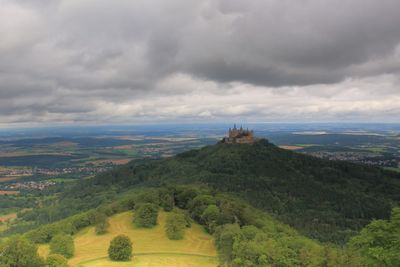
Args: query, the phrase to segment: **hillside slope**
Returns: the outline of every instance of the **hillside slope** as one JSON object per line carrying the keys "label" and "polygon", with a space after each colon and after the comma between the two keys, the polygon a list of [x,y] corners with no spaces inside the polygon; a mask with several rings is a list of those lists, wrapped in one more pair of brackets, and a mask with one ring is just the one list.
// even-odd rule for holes
{"label": "hillside slope", "polygon": [[138,183],[157,186],[167,183],[205,183],[218,189],[235,193],[247,199],[251,204],[274,214],[280,219],[309,236],[324,241],[343,243],[353,234],[375,218],[388,218],[393,205],[400,202],[400,175],[373,167],[345,162],[323,160],[309,156],[281,149],[265,140],[262,140],[252,145],[229,145],[221,143],[198,150],[189,151],[168,159],[158,161],[134,162],[116,171],[97,177],[92,183],[99,185],[106,185],[117,184],[125,186],[130,186]]}
{"label": "hillside slope", "polygon": [[135,161],[111,171],[97,175],[95,178],[81,181],[71,188],[63,191],[58,200],[50,205],[25,214],[20,218],[29,222],[10,229],[4,235],[25,231],[39,224],[49,223],[112,201],[121,193],[131,188],[197,183],[206,184],[217,190],[233,193],[247,200],[254,206],[270,213],[280,220],[292,226],[309,237],[325,241],[343,244],[353,235],[372,220],[389,218],[392,207],[400,204],[400,174],[373,167],[345,162],[323,160],[291,151],[281,149],[265,140],[261,140],[253,145],[227,144],[220,143],[197,150],[192,150],[167,159]]}
{"label": "hillside slope", "polygon": [[[158,225],[151,229],[137,228],[133,226],[132,219],[133,213],[130,211],[114,215],[109,220],[110,226],[107,233],[103,235],[96,235],[93,227],[86,228],[74,235],[75,250],[75,254],[73,258],[68,261],[71,266],[149,266],[206,266],[208,267],[217,266],[216,251],[213,241],[212,236],[206,233],[203,227],[197,224],[193,224],[190,228],[185,230],[185,238],[182,240],[169,240],[166,235],[164,229],[166,216],[166,212],[160,212],[158,219]],[[133,260],[130,262],[113,262],[108,259],[107,249],[112,238],[120,234],[126,235],[133,241]],[[39,249],[41,256],[47,256],[48,252],[48,245],[41,245]]]}

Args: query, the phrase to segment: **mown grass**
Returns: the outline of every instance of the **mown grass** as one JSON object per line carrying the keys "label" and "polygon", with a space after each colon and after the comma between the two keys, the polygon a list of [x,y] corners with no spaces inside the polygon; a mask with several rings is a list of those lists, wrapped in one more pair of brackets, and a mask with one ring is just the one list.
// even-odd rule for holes
{"label": "mown grass", "polygon": [[[195,224],[190,228],[185,231],[185,240],[169,240],[166,235],[164,229],[165,221],[167,212],[159,212],[158,225],[150,229],[144,229],[136,228],[132,222],[133,212],[124,212],[109,218],[110,226],[108,233],[104,235],[96,235],[93,226],[80,231],[74,238],[75,244],[75,256],[68,262],[72,266],[100,266],[104,267],[121,266],[186,266],[190,267],[201,266],[211,267],[212,266],[217,266],[216,253],[212,237],[199,225]],[[130,237],[133,243],[133,257],[131,262],[113,262],[108,259],[107,250],[110,242],[112,238],[120,234],[124,234]],[[39,247],[39,253],[45,257],[48,253],[48,246],[43,245]]]}

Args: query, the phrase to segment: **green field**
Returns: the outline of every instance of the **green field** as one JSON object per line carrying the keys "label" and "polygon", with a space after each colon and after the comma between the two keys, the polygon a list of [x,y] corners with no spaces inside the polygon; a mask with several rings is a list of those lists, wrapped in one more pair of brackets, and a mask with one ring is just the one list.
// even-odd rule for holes
{"label": "green field", "polygon": [[390,167],[386,167],[383,169],[390,170],[395,172],[399,172],[400,174],[400,168]]}
{"label": "green field", "polygon": [[[193,224],[192,227],[186,230],[184,240],[169,240],[166,235],[164,229],[166,213],[160,211],[157,226],[150,229],[140,229],[135,227],[132,222],[132,212],[124,212],[109,218],[110,225],[109,232],[104,235],[96,235],[94,231],[94,227],[87,228],[79,232],[75,237],[75,256],[68,262],[72,266],[145,266],[204,266],[206,267],[217,266],[216,252],[212,236],[205,232],[203,228],[197,224]],[[133,243],[133,259],[129,262],[113,262],[108,259],[107,250],[111,239],[119,234],[124,234],[130,237]],[[48,255],[48,245],[41,245],[38,252],[43,256]]]}

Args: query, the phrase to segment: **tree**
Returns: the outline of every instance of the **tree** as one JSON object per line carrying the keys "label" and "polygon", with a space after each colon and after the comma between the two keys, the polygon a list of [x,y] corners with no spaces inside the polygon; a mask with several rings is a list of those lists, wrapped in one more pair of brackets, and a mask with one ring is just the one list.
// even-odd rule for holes
{"label": "tree", "polygon": [[166,223],[165,227],[166,233],[169,239],[174,240],[178,240],[183,239],[184,235],[184,230],[186,227],[186,222],[185,215],[178,211],[174,211],[176,212],[172,212],[167,215]]}
{"label": "tree", "polygon": [[107,233],[107,231],[110,225],[106,217],[103,218],[97,223],[95,227],[95,231],[97,235],[101,235]]}
{"label": "tree", "polygon": [[12,237],[4,243],[0,245],[0,266],[9,267],[40,267],[44,266],[43,259],[38,255],[37,251],[37,247],[33,243],[26,239],[21,237]]}
{"label": "tree", "polygon": [[175,196],[175,188],[173,187],[167,186],[169,187],[164,187],[159,190],[159,193],[160,205],[163,209],[165,211],[172,211],[175,205],[174,194]]}
{"label": "tree", "polygon": [[146,203],[139,205],[139,206],[135,212],[134,217],[134,222],[136,226],[149,228],[155,226],[157,223],[158,212],[158,208],[154,204]]}
{"label": "tree", "polygon": [[240,229],[239,225],[235,224],[227,224],[217,228],[215,234],[215,240],[218,251],[219,259],[220,257],[221,262],[228,262],[228,263],[232,261],[232,257],[233,245],[235,240],[240,234]]}
{"label": "tree", "polygon": [[198,189],[194,188],[186,187],[182,189],[181,190],[177,195],[176,198],[177,206],[183,209],[188,207],[189,201],[193,199],[199,194]]}
{"label": "tree", "polygon": [[51,254],[53,255],[49,255],[46,260],[46,267],[69,267],[67,259],[62,255],[58,254]]}
{"label": "tree", "polygon": [[208,205],[208,206],[203,212],[201,216],[202,219],[206,225],[209,232],[212,233],[213,233],[215,228],[217,225],[217,221],[220,217],[221,213],[219,209],[216,205],[212,204],[213,205]]}
{"label": "tree", "polygon": [[132,255],[132,243],[130,239],[125,235],[117,235],[110,243],[110,245],[108,250],[108,254],[110,259],[116,261],[128,261],[131,259]]}
{"label": "tree", "polygon": [[216,201],[214,197],[210,195],[199,195],[197,196],[189,202],[188,207],[190,211],[193,218],[197,220],[201,220],[201,216],[204,211],[208,206],[209,205],[216,204]]}
{"label": "tree", "polygon": [[353,249],[360,252],[364,259],[367,265],[376,266],[400,266],[400,207],[393,209],[390,221],[384,220],[374,220],[368,225],[356,236],[349,241],[349,246]]}
{"label": "tree", "polygon": [[53,254],[60,254],[67,258],[69,258],[73,257],[74,253],[74,241],[72,237],[73,236],[65,235],[55,235],[50,242],[50,253]]}

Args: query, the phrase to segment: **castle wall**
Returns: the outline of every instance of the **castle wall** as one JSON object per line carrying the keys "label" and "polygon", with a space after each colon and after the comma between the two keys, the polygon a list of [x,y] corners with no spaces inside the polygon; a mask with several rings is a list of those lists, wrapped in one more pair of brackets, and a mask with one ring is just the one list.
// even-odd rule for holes
{"label": "castle wall", "polygon": [[238,130],[234,129],[229,131],[229,137],[225,137],[223,141],[224,143],[231,144],[237,143],[240,144],[247,144],[254,143],[255,141],[253,131],[242,130]]}

